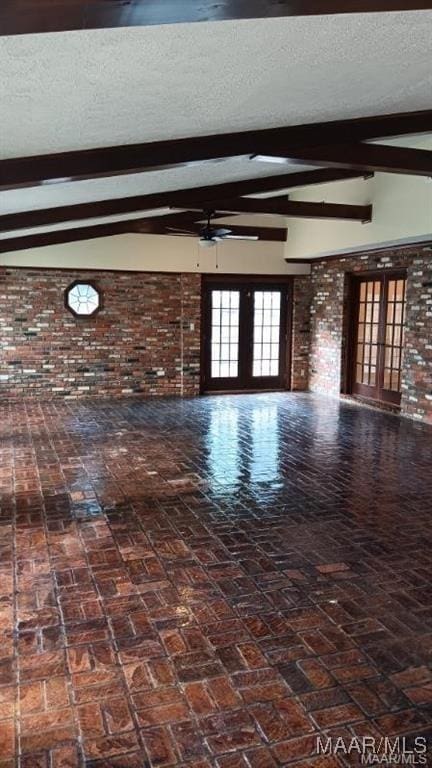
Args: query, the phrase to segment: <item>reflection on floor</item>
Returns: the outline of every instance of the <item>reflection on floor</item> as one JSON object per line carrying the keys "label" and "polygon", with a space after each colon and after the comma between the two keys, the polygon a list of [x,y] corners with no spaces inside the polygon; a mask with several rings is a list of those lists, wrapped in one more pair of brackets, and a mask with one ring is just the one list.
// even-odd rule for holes
{"label": "reflection on floor", "polygon": [[17,766],[12,755],[21,754],[19,768],[75,768],[83,765],[116,768],[163,768],[179,764],[197,768],[271,768],[280,764],[346,766],[341,756],[317,761],[317,733],[335,737],[425,735],[431,722],[432,675],[428,668],[432,644],[431,577],[432,431],[388,414],[307,395],[267,394],[188,400],[136,400],[13,405],[0,407],[0,766]]}

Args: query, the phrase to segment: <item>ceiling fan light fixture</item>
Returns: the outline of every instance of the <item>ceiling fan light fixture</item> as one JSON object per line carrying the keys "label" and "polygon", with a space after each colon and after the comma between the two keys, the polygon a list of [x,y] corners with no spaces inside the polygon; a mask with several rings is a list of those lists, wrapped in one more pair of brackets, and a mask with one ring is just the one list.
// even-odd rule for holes
{"label": "ceiling fan light fixture", "polygon": [[204,248],[211,248],[217,245],[217,240],[206,237],[200,237],[199,242],[200,246]]}

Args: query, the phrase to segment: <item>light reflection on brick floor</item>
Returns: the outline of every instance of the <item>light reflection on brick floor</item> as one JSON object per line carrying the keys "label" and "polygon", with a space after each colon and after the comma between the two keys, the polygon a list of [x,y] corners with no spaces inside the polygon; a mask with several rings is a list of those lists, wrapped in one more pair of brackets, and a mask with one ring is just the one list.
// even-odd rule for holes
{"label": "light reflection on brick floor", "polygon": [[431,579],[432,431],[386,414],[307,395],[280,394],[187,400],[135,400],[11,405],[0,407],[0,766],[27,768],[135,768],[183,765],[193,768],[270,768],[282,764],[332,767],[346,764],[339,758],[316,759],[316,735],[424,735],[431,730],[432,675],[430,671],[432,640]]}

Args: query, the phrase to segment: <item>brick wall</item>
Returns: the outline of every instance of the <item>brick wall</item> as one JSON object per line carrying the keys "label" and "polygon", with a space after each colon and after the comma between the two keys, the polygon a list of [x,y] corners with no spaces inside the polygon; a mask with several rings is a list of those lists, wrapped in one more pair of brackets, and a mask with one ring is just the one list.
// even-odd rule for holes
{"label": "brick wall", "polygon": [[[62,398],[103,395],[126,395],[136,393],[160,395],[193,395],[199,392],[200,336],[200,276],[190,274],[129,273],[89,272],[0,268],[0,397],[37,396]],[[64,290],[73,280],[94,280],[103,295],[103,311],[91,318],[76,318],[64,307]]]}
{"label": "brick wall", "polygon": [[[87,272],[71,271],[0,268],[0,397],[36,396],[65,398],[95,396],[140,394],[149,395],[198,395],[200,366],[200,275],[187,274]],[[404,267],[408,270],[406,340],[403,373],[402,413],[432,424],[432,288],[423,286],[424,282],[432,281],[432,254],[425,250],[407,249],[317,262],[313,265],[311,278],[303,277],[294,279],[293,309],[292,386],[295,390],[311,389],[337,395],[343,387],[347,334],[346,321],[348,314],[347,273],[380,269]],[[64,308],[64,289],[76,279],[91,279],[102,290],[104,309],[92,319],[76,319]]]}
{"label": "brick wall", "polygon": [[[408,270],[407,297],[407,305],[408,309],[404,363],[402,401],[402,410],[405,414],[432,424],[432,252],[424,252],[413,259]],[[430,287],[423,287],[423,283],[430,283]]]}
{"label": "brick wall", "polygon": [[414,248],[404,250],[390,250],[376,254],[357,255],[326,261],[319,261],[312,266],[311,334],[310,345],[310,390],[336,395],[343,391],[348,332],[347,319],[349,315],[347,273],[394,268],[407,268],[407,306],[405,348],[403,365],[401,414],[432,424],[432,288],[422,286],[426,282],[432,282],[432,253],[427,249]]}
{"label": "brick wall", "polygon": [[292,389],[296,391],[304,391],[308,389],[309,383],[310,330],[310,308],[312,296],[312,289],[310,277],[296,277],[293,282],[293,301],[292,324],[292,350],[291,383]]}

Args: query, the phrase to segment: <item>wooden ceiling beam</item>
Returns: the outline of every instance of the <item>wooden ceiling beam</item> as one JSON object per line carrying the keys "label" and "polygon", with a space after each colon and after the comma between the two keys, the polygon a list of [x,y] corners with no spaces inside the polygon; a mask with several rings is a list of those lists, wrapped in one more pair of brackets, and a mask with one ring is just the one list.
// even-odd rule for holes
{"label": "wooden ceiling beam", "polygon": [[432,178],[432,151],[427,150],[389,145],[359,143],[347,145],[331,145],[297,149],[288,149],[283,155],[287,163],[314,164],[326,166],[330,165],[335,167],[350,170],[367,171],[424,176]]}
{"label": "wooden ceiling beam", "polygon": [[350,143],[406,134],[432,132],[432,110],[419,112],[301,125],[228,134],[221,134],[107,148],[80,150],[56,154],[6,159],[0,161],[0,189],[36,186],[40,184],[97,178],[150,171],[187,164],[231,157],[261,155],[285,156],[288,151],[306,148],[346,143],[348,136]]}
{"label": "wooden ceiling beam", "polygon": [[167,24],[278,17],[359,13],[372,13],[386,11],[409,11],[431,9],[432,3],[428,0],[199,0],[158,0],[151,2],[144,0],[129,2],[122,0],[73,0],[56,0],[27,0],[19,3],[14,0],[6,0],[0,12],[0,35],[11,35],[88,29],[160,25]]}
{"label": "wooden ceiling beam", "polygon": [[51,232],[39,233],[31,235],[25,235],[13,238],[0,239],[0,253],[6,253],[14,251],[44,247],[50,245],[107,237],[120,234],[124,234],[129,231],[122,221],[116,223],[63,230]]}
{"label": "wooden ceiling beam", "polygon": [[[281,189],[293,188],[365,177],[363,173],[326,169],[319,169],[315,171],[307,171],[279,176],[256,179],[164,193],[138,196],[79,204],[0,215],[0,232],[4,232],[75,221],[82,221],[107,216],[112,216],[167,207],[187,207],[210,198],[218,200],[251,194],[256,194],[277,191]],[[200,203],[200,208],[204,209],[204,205]]]}
{"label": "wooden ceiling beam", "polygon": [[214,210],[219,212],[236,213],[268,214],[289,217],[323,219],[334,219],[351,220],[365,222],[370,221],[372,217],[372,205],[355,205],[318,202],[291,201],[285,196],[269,199],[263,199],[241,198],[229,200],[218,200],[204,201],[204,209],[209,210]]}
{"label": "wooden ceiling beam", "polygon": [[198,218],[196,212],[182,212],[180,213],[172,213],[165,216],[135,219],[112,222],[45,232],[37,232],[33,234],[21,235],[15,238],[8,238],[0,239],[0,253],[19,249],[21,242],[23,248],[41,247],[46,245],[98,238],[134,232],[139,224],[142,234],[147,230],[150,234],[154,232],[160,233],[164,226],[188,226],[194,224]]}
{"label": "wooden ceiling beam", "polygon": [[[271,227],[240,225],[234,225],[230,223],[223,226],[230,230],[231,234],[237,237],[245,236],[248,237],[257,237],[259,240],[271,242],[286,242],[287,238],[287,227]],[[162,225],[156,226],[152,234],[163,234],[173,236],[185,236],[196,237],[200,235],[204,224],[192,223],[186,226],[180,226],[180,228]],[[216,227],[215,226],[219,220],[218,217],[212,219],[212,227]],[[133,231],[141,232],[139,223]],[[179,229],[184,231],[174,231]]]}
{"label": "wooden ceiling beam", "polygon": [[[175,232],[168,227],[177,227],[193,230],[189,236],[193,237],[198,235],[201,227],[196,222],[196,213],[188,216],[175,214],[164,217],[132,220],[105,224],[26,235],[0,240],[0,253],[6,253],[21,250],[30,249],[71,242],[80,241],[130,233],[177,236]],[[287,238],[287,228],[256,227],[229,225],[230,230],[236,235],[257,236],[260,240],[280,242],[285,242]]]}

